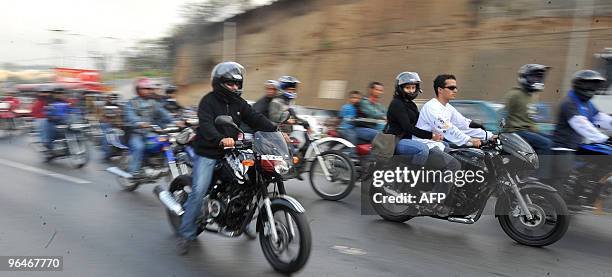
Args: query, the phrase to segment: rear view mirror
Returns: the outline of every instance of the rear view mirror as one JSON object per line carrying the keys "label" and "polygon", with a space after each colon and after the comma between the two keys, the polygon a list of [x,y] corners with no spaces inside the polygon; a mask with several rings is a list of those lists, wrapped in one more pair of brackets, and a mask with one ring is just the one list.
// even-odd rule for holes
{"label": "rear view mirror", "polygon": [[238,128],[234,122],[233,121],[232,117],[227,115],[223,115],[216,117],[214,123],[216,125],[225,126],[229,126],[233,127]]}

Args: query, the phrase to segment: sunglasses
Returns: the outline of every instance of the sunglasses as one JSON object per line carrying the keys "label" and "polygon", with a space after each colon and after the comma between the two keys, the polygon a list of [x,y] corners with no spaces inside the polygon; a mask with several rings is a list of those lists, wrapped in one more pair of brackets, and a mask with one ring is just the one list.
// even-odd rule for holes
{"label": "sunglasses", "polygon": [[225,82],[225,85],[230,86],[241,86],[242,83],[240,82],[228,81],[230,82]]}
{"label": "sunglasses", "polygon": [[459,89],[457,87],[457,86],[450,86],[446,87],[443,87],[452,91]]}

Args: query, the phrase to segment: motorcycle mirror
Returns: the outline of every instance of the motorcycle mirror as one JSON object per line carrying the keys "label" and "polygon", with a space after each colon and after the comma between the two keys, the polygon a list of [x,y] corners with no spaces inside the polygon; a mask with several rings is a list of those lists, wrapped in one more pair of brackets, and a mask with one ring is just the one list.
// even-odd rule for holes
{"label": "motorcycle mirror", "polygon": [[469,125],[470,128],[477,128],[485,130],[484,129],[484,125],[483,127],[482,121],[478,120],[472,120]]}
{"label": "motorcycle mirror", "polygon": [[216,116],[214,123],[216,125],[220,125],[231,126],[237,128],[236,124],[233,121],[232,116],[222,115],[217,117]]}
{"label": "motorcycle mirror", "polygon": [[234,128],[239,131],[239,132],[244,133],[233,121],[232,117],[227,115],[222,115],[217,117],[216,116],[214,123],[215,125],[224,126],[229,126]]}

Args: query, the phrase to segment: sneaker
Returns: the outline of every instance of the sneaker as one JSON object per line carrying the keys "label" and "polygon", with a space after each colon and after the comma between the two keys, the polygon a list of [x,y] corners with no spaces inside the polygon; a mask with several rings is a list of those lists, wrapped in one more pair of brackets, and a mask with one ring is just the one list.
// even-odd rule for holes
{"label": "sneaker", "polygon": [[189,244],[189,240],[186,239],[182,237],[177,238],[176,249],[178,255],[184,255],[188,253]]}

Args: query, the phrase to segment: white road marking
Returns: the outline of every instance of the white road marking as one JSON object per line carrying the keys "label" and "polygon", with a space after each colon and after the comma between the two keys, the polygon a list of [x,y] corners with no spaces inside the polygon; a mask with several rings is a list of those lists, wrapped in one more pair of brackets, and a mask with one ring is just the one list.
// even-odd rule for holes
{"label": "white road marking", "polygon": [[79,184],[88,184],[93,182],[86,180],[66,175],[57,173],[27,165],[12,161],[3,159],[0,159],[0,164],[11,167],[34,173],[51,177]]}
{"label": "white road marking", "polygon": [[368,253],[365,250],[357,248],[348,247],[346,246],[336,245],[332,247],[331,248],[339,252],[340,253],[350,255],[364,255]]}

